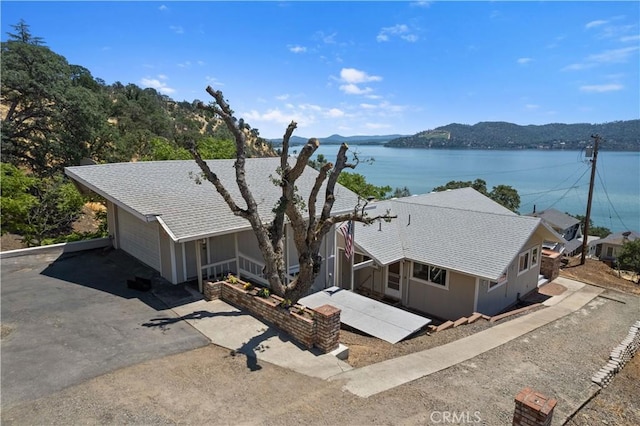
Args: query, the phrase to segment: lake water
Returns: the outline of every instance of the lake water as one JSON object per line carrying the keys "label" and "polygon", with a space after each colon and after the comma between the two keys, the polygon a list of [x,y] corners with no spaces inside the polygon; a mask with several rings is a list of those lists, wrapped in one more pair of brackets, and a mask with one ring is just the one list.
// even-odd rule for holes
{"label": "lake water", "polygon": [[[574,151],[518,150],[505,151],[483,150],[457,150],[390,148],[382,146],[353,146],[350,150],[356,150],[360,158],[374,158],[373,164],[361,164],[354,170],[366,177],[367,181],[376,185],[388,185],[393,188],[407,186],[413,195],[430,192],[433,188],[454,180],[472,181],[478,178],[485,180],[489,191],[495,185],[503,184],[513,186],[518,192],[521,199],[520,213],[525,214],[532,212],[535,204],[537,211],[552,207],[563,212],[585,215],[590,175],[590,164],[582,152]],[[597,160],[597,171],[592,208],[592,219],[595,225],[607,227],[614,232],[628,230],[640,231],[640,153],[600,151]],[[323,145],[316,151],[333,161],[338,149],[338,145]],[[301,149],[297,146],[291,149]]]}

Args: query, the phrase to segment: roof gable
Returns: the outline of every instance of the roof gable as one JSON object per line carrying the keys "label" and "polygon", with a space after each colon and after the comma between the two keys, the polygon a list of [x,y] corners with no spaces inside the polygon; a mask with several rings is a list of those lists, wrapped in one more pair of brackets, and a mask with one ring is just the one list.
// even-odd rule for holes
{"label": "roof gable", "polygon": [[[519,253],[534,233],[540,232],[545,239],[560,238],[554,232],[542,225],[539,218],[520,216],[509,211],[505,213],[498,213],[502,209],[494,208],[484,201],[478,202],[481,211],[472,210],[468,207],[476,202],[477,195],[484,196],[472,190],[475,194],[468,191],[451,198],[462,201],[467,195],[471,199],[470,203],[464,203],[462,208],[445,207],[438,205],[405,202],[414,197],[373,203],[374,209],[368,213],[373,216],[388,211],[397,218],[388,223],[382,222],[368,226],[358,225],[355,234],[355,242],[382,264],[388,264],[404,258],[490,279],[498,279],[513,260]],[[486,197],[489,203],[495,203]]]}
{"label": "roof gable", "polygon": [[[194,160],[178,161],[133,162],[71,167],[65,169],[68,176],[134,214],[142,220],[154,220],[158,215],[175,241],[186,241],[248,228],[250,224],[244,219],[234,215],[212,184],[205,180],[197,185],[196,178],[202,173]],[[259,212],[263,220],[270,220],[273,215],[272,210],[281,193],[280,188],[273,183],[271,177],[277,177],[276,169],[280,166],[280,158],[252,158],[246,160],[246,179],[259,206]],[[217,174],[238,205],[245,206],[235,181],[234,160],[207,160],[213,172]],[[351,210],[357,203],[357,196],[346,188],[336,184],[334,212]],[[306,202],[318,172],[308,166],[298,180],[300,194]],[[321,189],[320,196],[325,193]]]}
{"label": "roof gable", "polygon": [[580,221],[574,217],[564,213],[552,208],[532,213],[528,216],[537,217],[542,219],[548,223],[553,227],[557,229],[565,230],[575,225],[580,223]]}

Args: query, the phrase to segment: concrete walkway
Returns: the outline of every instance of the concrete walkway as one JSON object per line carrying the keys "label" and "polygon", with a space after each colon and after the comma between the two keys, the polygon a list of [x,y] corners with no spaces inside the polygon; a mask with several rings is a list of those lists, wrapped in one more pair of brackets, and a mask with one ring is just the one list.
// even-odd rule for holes
{"label": "concrete walkway", "polygon": [[298,345],[289,338],[287,334],[257,319],[248,313],[219,300],[209,302],[202,300],[202,296],[187,288],[193,299],[176,302],[176,298],[161,294],[156,295],[165,301],[182,320],[186,321],[217,345],[230,349],[232,355],[238,352],[247,355],[247,367],[253,370],[260,369],[258,361],[265,361],[309,376],[323,379],[343,381],[345,390],[362,397],[368,397],[445,369],[475,357],[578,310],[605,290],[565,278],[558,278],[553,282],[563,285],[567,290],[560,295],[551,297],[543,303],[546,308],[517,318],[475,334],[441,346],[392,359],[357,369],[329,354],[322,354],[315,350],[308,350]]}
{"label": "concrete walkway", "polygon": [[332,377],[329,379],[345,381],[343,389],[362,397],[368,397],[434,373],[475,357],[578,310],[605,290],[571,280],[559,278],[555,282],[568,288],[562,295],[552,297],[545,302],[546,308],[517,318],[475,334],[438,347],[392,359],[357,369],[351,370]]}
{"label": "concrete walkway", "polygon": [[211,301],[199,300],[194,302],[172,307],[173,311],[182,319],[199,331],[213,343],[219,346],[230,349],[230,353],[234,354],[238,352],[247,355],[247,366],[252,370],[260,369],[259,361],[265,361],[281,367],[290,369],[308,376],[326,379],[353,368],[345,362],[329,354],[323,354],[316,350],[308,350],[290,339],[287,334],[257,319],[250,314],[220,300]]}

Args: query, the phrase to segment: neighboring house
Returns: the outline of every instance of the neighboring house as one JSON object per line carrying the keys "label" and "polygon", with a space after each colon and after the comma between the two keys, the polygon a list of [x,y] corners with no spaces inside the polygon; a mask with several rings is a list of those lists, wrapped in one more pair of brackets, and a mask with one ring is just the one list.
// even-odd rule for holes
{"label": "neighboring house", "polygon": [[[211,183],[200,177],[201,172],[194,160],[120,163],[69,167],[64,171],[82,189],[92,191],[106,199],[109,235],[115,248],[121,249],[157,271],[166,279],[174,284],[197,279],[202,285],[202,279],[218,277],[230,272],[258,283],[267,284],[262,274],[264,263],[254,233],[247,220],[234,215]],[[282,191],[272,180],[280,163],[280,158],[254,158],[246,160],[246,179],[258,204],[261,216],[266,222],[273,217],[272,211]],[[314,285],[314,290],[334,286],[335,231],[327,233],[321,251],[325,263]],[[235,181],[234,160],[209,160],[208,163],[241,207],[245,205]],[[352,211],[357,202],[357,195],[345,188],[336,184],[336,199],[333,210],[334,214]],[[286,227],[286,262],[290,274],[297,273],[298,263],[291,227]],[[308,166],[298,181],[299,193],[305,201],[314,184],[318,172]],[[198,176],[203,181],[198,184]]]}
{"label": "neighboring house", "polygon": [[626,242],[635,240],[640,238],[640,234],[633,231],[626,231],[611,234],[604,238],[599,239],[590,244],[590,253],[595,253],[595,257],[602,261],[613,262],[617,261],[617,257],[621,248]]}
{"label": "neighboring house", "polygon": [[390,222],[381,222],[366,226],[356,223],[354,236],[356,252],[354,258],[350,260],[343,255],[344,238],[338,235],[338,280],[344,287],[372,292],[398,301],[406,307],[445,319],[455,319],[477,312],[493,315],[516,303],[518,298],[537,288],[541,261],[541,247],[544,241],[559,242],[563,239],[539,218],[517,215],[471,188],[453,190],[372,203],[369,215],[376,215],[387,211],[398,217]]}
{"label": "neighboring house", "polygon": [[544,243],[544,248],[563,253],[569,256],[571,256],[580,251],[583,243],[581,224],[579,220],[572,216],[552,208],[537,212],[535,211],[528,216],[541,218],[559,234],[566,241],[559,243],[550,241]]}

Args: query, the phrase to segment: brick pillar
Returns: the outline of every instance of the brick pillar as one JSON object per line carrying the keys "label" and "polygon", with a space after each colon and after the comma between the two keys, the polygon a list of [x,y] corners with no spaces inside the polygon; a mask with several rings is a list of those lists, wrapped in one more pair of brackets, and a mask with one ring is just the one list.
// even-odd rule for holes
{"label": "brick pillar", "polygon": [[203,284],[203,288],[204,296],[205,300],[210,301],[220,299],[222,296],[222,282],[217,282],[213,283],[213,282],[208,281]]}
{"label": "brick pillar", "polygon": [[549,398],[527,387],[520,391],[515,398],[515,407],[513,421],[513,426],[550,426],[552,421],[553,411],[557,403],[557,399]]}
{"label": "brick pillar", "polygon": [[316,323],[316,333],[315,346],[317,347],[325,353],[330,352],[338,347],[339,343],[340,323],[340,316],[341,310],[331,305],[323,305],[314,309],[315,313],[314,319]]}
{"label": "brick pillar", "polygon": [[540,274],[541,274],[550,281],[553,280],[559,276],[559,273],[561,261],[561,257],[560,253],[553,252],[545,250],[541,258]]}

